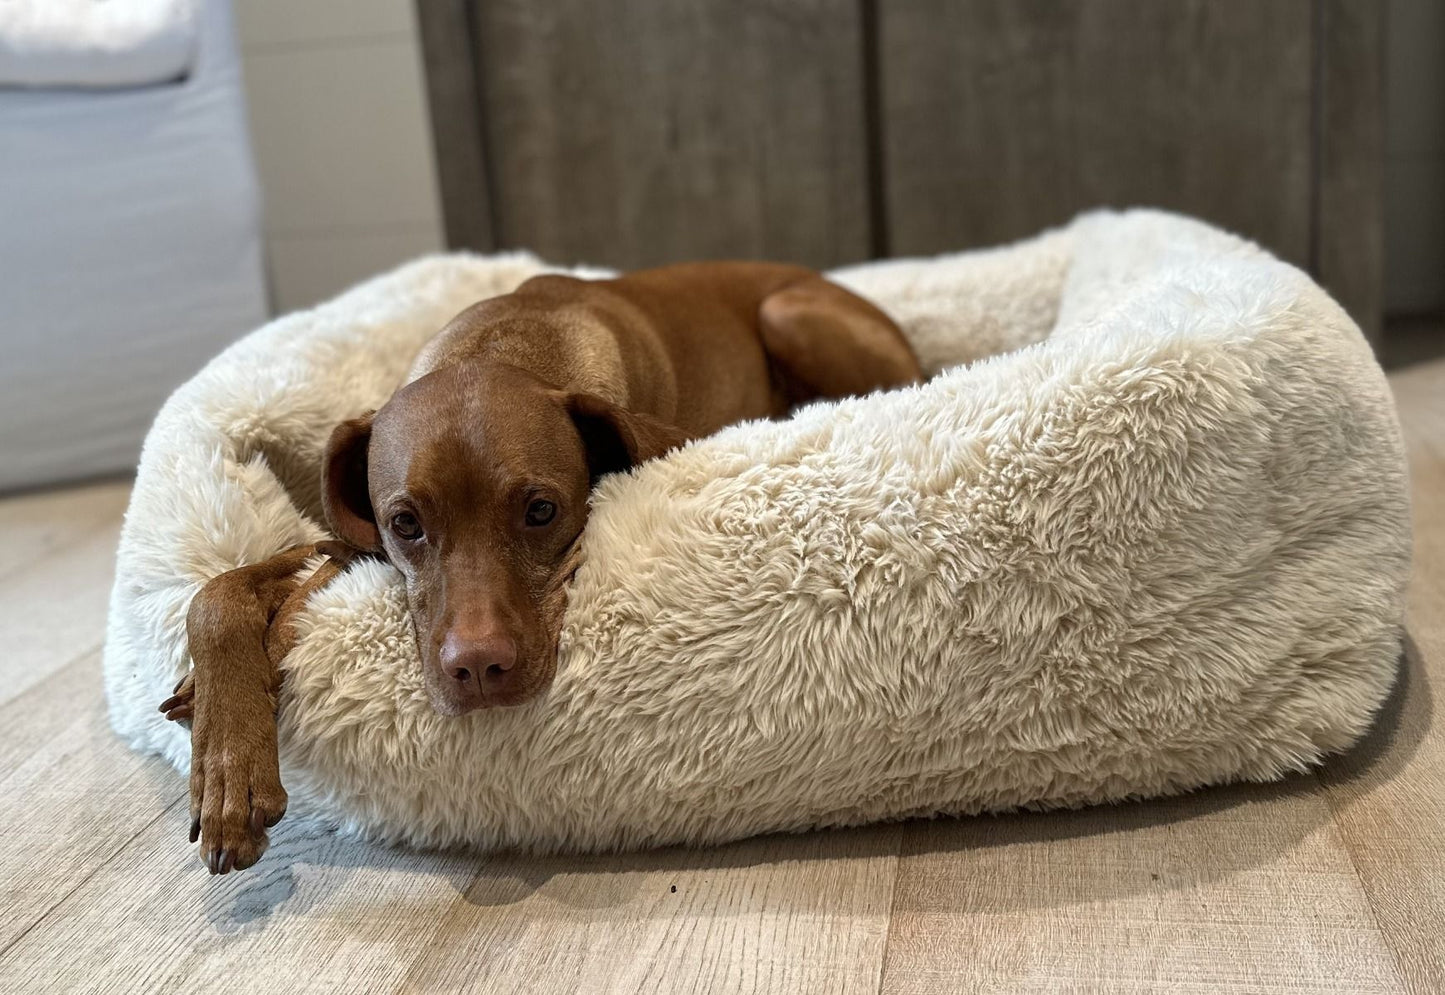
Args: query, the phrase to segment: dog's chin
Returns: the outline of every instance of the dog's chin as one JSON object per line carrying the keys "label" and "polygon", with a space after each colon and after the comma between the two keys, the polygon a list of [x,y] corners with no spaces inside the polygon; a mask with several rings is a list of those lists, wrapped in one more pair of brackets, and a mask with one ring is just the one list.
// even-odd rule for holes
{"label": "dog's chin", "polygon": [[435,693],[429,693],[428,697],[433,710],[437,715],[450,718],[459,716],[488,707],[484,702],[473,700],[463,700],[453,696]]}

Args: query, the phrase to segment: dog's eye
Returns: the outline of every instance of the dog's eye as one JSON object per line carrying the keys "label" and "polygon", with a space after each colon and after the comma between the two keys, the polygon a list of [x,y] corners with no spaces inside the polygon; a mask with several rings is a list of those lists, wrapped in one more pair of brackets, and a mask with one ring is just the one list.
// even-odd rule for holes
{"label": "dog's eye", "polygon": [[392,517],[390,524],[392,531],[399,537],[405,540],[413,541],[420,538],[423,532],[421,525],[417,518],[409,513],[403,512]]}
{"label": "dog's eye", "polygon": [[526,525],[535,527],[545,525],[551,522],[555,516],[556,507],[553,502],[542,499],[530,501],[527,507],[525,515]]}

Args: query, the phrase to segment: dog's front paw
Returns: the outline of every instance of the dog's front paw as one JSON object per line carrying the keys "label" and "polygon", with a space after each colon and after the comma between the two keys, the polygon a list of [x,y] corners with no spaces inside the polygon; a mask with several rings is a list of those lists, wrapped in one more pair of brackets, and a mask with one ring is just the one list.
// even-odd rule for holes
{"label": "dog's front paw", "polygon": [[268,845],[266,830],[276,824],[286,812],[288,798],[280,779],[276,727],[270,696],[263,694],[218,702],[214,710],[203,696],[198,700],[192,727],[191,814],[190,841],[200,841],[200,858],[213,875],[250,867],[262,856]]}

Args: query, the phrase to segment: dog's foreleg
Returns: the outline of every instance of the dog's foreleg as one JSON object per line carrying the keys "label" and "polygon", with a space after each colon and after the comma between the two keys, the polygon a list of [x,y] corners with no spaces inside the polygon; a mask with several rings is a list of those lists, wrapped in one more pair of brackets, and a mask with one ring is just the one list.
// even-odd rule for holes
{"label": "dog's foreleg", "polygon": [[160,708],[168,718],[191,721],[192,750],[190,832],[192,842],[200,840],[203,860],[214,874],[255,864],[267,846],[266,829],[276,824],[285,812],[288,798],[280,780],[276,712],[282,677],[279,664],[295,642],[294,617],[308,595],[333,578],[341,569],[330,559],[303,583],[296,577],[309,557],[322,553],[338,556],[333,544],[297,546],[261,563],[229,571],[206,584],[190,603],[186,626],[193,669]]}

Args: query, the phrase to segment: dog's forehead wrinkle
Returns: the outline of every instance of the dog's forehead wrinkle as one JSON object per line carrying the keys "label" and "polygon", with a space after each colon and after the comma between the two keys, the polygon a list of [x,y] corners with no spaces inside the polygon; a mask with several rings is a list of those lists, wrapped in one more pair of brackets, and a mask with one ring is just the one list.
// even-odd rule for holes
{"label": "dog's forehead wrinkle", "polygon": [[584,472],[585,457],[529,432],[498,433],[482,428],[471,434],[452,427],[432,427],[425,436],[413,439],[395,474],[384,475],[395,491],[402,492],[434,516],[477,516],[508,509],[534,491],[547,490],[566,495]]}

